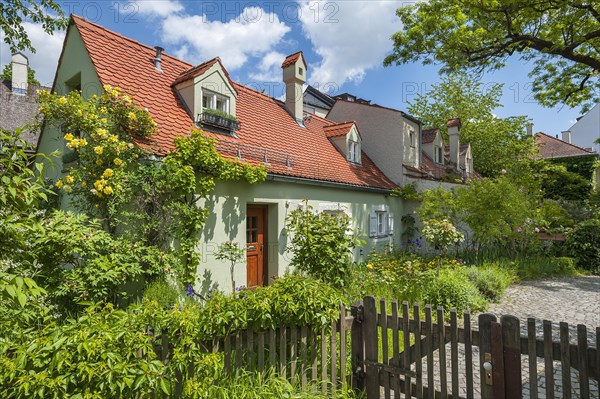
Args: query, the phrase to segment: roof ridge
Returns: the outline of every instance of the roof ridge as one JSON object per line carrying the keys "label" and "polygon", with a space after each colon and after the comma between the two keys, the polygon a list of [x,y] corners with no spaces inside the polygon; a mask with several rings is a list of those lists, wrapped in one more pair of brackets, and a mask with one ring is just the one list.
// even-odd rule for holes
{"label": "roof ridge", "polygon": [[334,128],[350,124],[354,124],[353,125],[357,122],[353,121],[343,121],[345,122],[334,123],[330,125],[324,126],[324,128]]}
{"label": "roof ridge", "polygon": [[[127,41],[154,51],[154,48],[148,45],[134,39],[130,38],[96,23],[86,20],[85,18],[75,14],[71,14],[71,18],[72,18],[76,25],[78,25],[82,22],[93,26],[103,31],[111,34]],[[163,52],[162,55],[177,61],[183,64],[190,65],[191,68],[193,65],[189,63],[167,53]]]}
{"label": "roof ridge", "polygon": [[562,140],[557,137],[555,137],[544,132],[537,132],[536,135],[541,134],[545,136],[561,143],[562,144],[569,145],[585,152],[590,154],[594,154],[595,153],[577,145],[570,143],[567,142]]}
{"label": "roof ridge", "polygon": [[410,119],[419,123],[421,123],[422,122],[415,117],[401,110],[376,104],[367,104],[362,102],[343,100],[345,99],[336,98],[336,102],[339,101],[351,104],[354,104],[378,108],[395,112],[400,114],[408,119]]}

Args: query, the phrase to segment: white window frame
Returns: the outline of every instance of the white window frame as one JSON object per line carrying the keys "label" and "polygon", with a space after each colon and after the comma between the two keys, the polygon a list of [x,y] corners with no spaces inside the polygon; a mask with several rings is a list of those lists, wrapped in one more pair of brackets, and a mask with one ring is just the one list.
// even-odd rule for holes
{"label": "white window frame", "polygon": [[393,213],[389,212],[388,206],[378,206],[373,209],[370,215],[369,232],[369,236],[376,239],[385,237],[392,236],[394,231],[394,218]]}
{"label": "white window frame", "polygon": [[[228,114],[229,114],[229,97],[222,94],[203,89],[202,92],[202,109],[212,109],[219,110]],[[217,109],[217,100],[223,100],[223,109]],[[208,103],[210,104],[205,104],[205,97],[209,99]]]}

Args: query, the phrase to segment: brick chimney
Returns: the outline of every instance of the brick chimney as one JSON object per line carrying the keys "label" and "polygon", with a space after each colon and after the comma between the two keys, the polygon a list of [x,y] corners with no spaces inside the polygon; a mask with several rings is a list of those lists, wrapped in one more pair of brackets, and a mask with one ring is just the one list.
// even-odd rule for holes
{"label": "brick chimney", "polygon": [[460,139],[459,141],[461,123],[459,118],[453,118],[448,120],[447,125],[447,129],[449,140],[449,146],[450,164],[457,168],[459,167],[460,143]]}
{"label": "brick chimney", "polygon": [[283,80],[286,85],[286,98],[285,103],[288,110],[299,124],[303,124],[303,85],[306,80],[307,66],[301,51],[288,56],[282,64],[283,76]]}
{"label": "brick chimney", "polygon": [[18,94],[27,95],[28,89],[28,68],[29,64],[28,59],[26,56],[19,52],[12,55],[12,92]]}

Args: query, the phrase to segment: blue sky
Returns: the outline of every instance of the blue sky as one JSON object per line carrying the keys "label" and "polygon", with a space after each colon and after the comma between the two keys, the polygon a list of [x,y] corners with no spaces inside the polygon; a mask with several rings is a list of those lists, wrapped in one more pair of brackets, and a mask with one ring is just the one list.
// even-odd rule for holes
{"label": "blue sky", "polygon": [[[177,56],[195,65],[215,56],[220,56],[233,79],[279,98],[283,93],[280,65],[285,55],[302,50],[308,63],[308,83],[334,93],[349,92],[385,106],[407,110],[406,102],[414,98],[416,93],[425,92],[439,80],[438,67],[415,64],[383,68],[382,60],[392,49],[391,34],[402,27],[394,12],[397,8],[414,2],[349,0],[339,1],[191,1],[176,0],[86,1],[66,0],[61,2],[66,13],[72,12],[148,45],[162,45],[167,53]],[[533,120],[535,130],[557,135],[572,125],[580,110],[566,107],[546,108],[539,106],[531,96],[529,73],[530,66],[514,58],[505,69],[483,76],[485,83],[504,83],[503,106],[494,112],[499,116],[526,115]],[[26,22],[26,27],[37,50],[36,54],[27,54],[42,83],[51,84],[65,32],[49,36],[44,34],[39,26]],[[11,58],[6,44],[0,47],[0,63],[4,66]]]}

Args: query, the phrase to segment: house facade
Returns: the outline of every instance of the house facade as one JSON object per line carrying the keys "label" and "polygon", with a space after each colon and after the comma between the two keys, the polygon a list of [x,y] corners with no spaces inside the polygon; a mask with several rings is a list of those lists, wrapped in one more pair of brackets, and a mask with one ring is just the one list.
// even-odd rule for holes
{"label": "house facade", "polygon": [[[306,200],[317,210],[334,213],[345,212],[350,216],[356,229],[363,233],[367,244],[353,253],[355,261],[363,261],[371,250],[400,244],[400,235],[394,226],[399,226],[404,206],[401,200],[389,195],[398,185],[365,153],[363,132],[355,122],[339,123],[304,112],[302,90],[309,68],[301,52],[290,55],[282,62],[282,76],[286,86],[286,101],[280,101],[231,80],[224,64],[217,58],[195,66],[167,54],[160,48],[147,46],[73,15],[68,29],[53,88],[58,94],[65,94],[72,90],[81,90],[84,99],[102,93],[104,85],[119,87],[138,105],[147,109],[157,124],[158,133],[150,139],[154,155],[159,159],[173,149],[173,139],[199,127],[216,140],[217,151],[226,156],[254,163],[264,163],[268,168],[267,182],[259,185],[236,183],[218,183],[207,205],[211,211],[198,244],[202,258],[197,270],[204,288],[228,289],[230,285],[228,266],[214,257],[218,245],[226,241],[238,242],[247,248],[246,264],[236,267],[235,281],[250,286],[270,284],[270,276],[279,275],[288,270],[290,255],[286,248],[289,241],[285,231],[285,217]],[[37,151],[48,154],[55,150],[67,150],[61,129],[47,127],[42,134]],[[61,158],[56,158],[54,168],[46,176],[57,181],[66,171]]]}
{"label": "house facade", "polygon": [[335,121],[354,120],[363,137],[363,149],[392,181],[401,186],[415,183],[419,189],[428,189],[442,185],[452,188],[452,184],[447,184],[446,176],[454,175],[459,179],[468,179],[474,175],[470,144],[460,144],[459,136],[461,124],[459,119],[449,119],[448,126],[449,144],[445,144],[438,129],[423,130],[420,121],[402,111],[377,105],[362,101],[350,101],[338,98],[328,113],[327,118]]}
{"label": "house facade", "polygon": [[596,140],[600,139],[600,103],[598,103],[585,114],[577,119],[576,123],[571,126],[565,133],[569,133],[573,144],[574,144],[585,149],[592,148],[595,152],[600,153],[600,144],[595,143]]}

